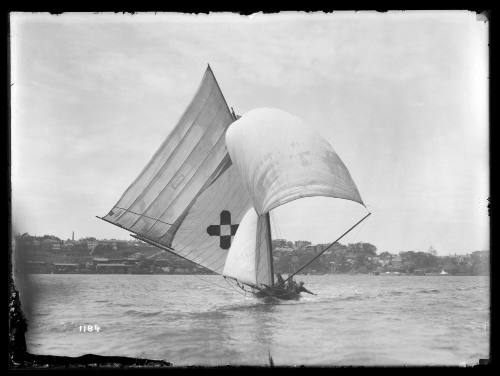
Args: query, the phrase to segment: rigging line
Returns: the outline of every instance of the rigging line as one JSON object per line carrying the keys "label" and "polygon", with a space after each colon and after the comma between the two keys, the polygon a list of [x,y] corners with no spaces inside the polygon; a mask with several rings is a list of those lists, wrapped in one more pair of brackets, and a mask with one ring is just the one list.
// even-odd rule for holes
{"label": "rigging line", "polygon": [[[355,239],[364,228],[367,222],[364,222],[364,221],[353,231],[352,236],[349,236],[348,238],[350,237],[352,240],[353,238]],[[371,213],[371,212],[367,210],[367,213]],[[367,208],[366,205],[365,208]]]}
{"label": "rigging line", "polygon": [[[204,110],[207,103],[213,92],[214,87],[210,84],[210,90],[207,96],[202,99],[203,103],[199,110],[196,113],[196,115],[189,126],[186,126],[184,134],[181,137],[179,142],[173,145],[169,154],[165,156],[166,158],[151,176],[151,180],[146,185],[142,192],[138,196],[133,199],[131,206],[135,205],[139,199],[144,197],[145,193],[150,190],[151,186],[159,180],[159,174],[178,151],[180,146],[187,137],[187,135],[192,133],[193,126],[197,121],[200,115]],[[146,167],[136,179],[133,184],[134,184],[138,181],[149,166],[156,157],[161,155],[161,152],[169,141],[173,139],[172,135],[177,129],[182,120],[185,120],[184,115],[189,112],[193,104],[196,100],[200,91],[204,84],[204,78],[202,81],[195,95],[179,121],[178,121],[173,130],[166,138]]]}
{"label": "rigging line", "polygon": [[233,280],[240,289],[248,293],[253,293],[253,291],[249,291],[244,288],[246,287],[260,291],[261,291],[261,288],[257,285],[255,285],[243,282],[240,283],[236,278],[223,276],[226,280],[228,279]]}
{"label": "rigging line", "polygon": [[[208,249],[198,254],[193,258],[188,258],[188,256],[192,254],[196,249],[192,247],[190,251],[188,246],[185,247],[180,249],[175,249],[175,252],[171,252],[170,250],[165,250],[168,252],[174,253],[178,256],[194,263],[210,270],[215,271],[212,265],[219,262],[225,255],[220,256],[207,265],[203,265],[200,263],[205,261],[208,259],[202,259],[201,255],[203,255],[210,250]],[[152,244],[160,248],[166,247],[157,241],[153,241],[157,244]],[[198,259],[201,259],[199,263]],[[134,237],[134,235],[130,235]]]}
{"label": "rigging line", "polygon": [[[227,170],[231,165],[231,163],[228,152],[226,154],[214,171],[210,176],[206,183],[200,188],[198,193],[192,198],[190,203],[178,219],[182,218],[181,222],[180,222],[178,227],[175,231],[172,237],[174,237],[180,229],[181,226],[184,222],[188,215],[190,210],[194,207],[203,193],[207,191],[209,187],[219,179]],[[167,229],[167,231],[163,232],[159,238],[161,241],[169,233],[170,229]],[[171,202],[167,209],[171,207]],[[191,181],[192,177],[188,180]]]}
{"label": "rigging line", "polygon": [[[148,238],[141,235],[137,235],[131,234],[131,236],[142,241],[164,250],[168,252],[172,253],[179,257],[187,260],[201,266],[202,267],[207,268],[203,265],[197,262],[191,260],[183,256],[182,254],[178,253],[177,254],[178,250],[173,249],[159,243],[153,240],[148,239]],[[212,270],[212,271],[216,272],[213,269]],[[215,272],[219,274],[221,273],[219,273]]]}
{"label": "rigging line", "polygon": [[[356,236],[358,235],[363,224],[360,224],[359,227],[357,227],[350,233],[344,238],[344,245],[347,246],[347,245],[356,243]],[[355,243],[350,243],[353,242]]]}
{"label": "rigging line", "polygon": [[[193,238],[190,243],[189,241],[184,247],[177,249],[178,252],[182,253],[184,258],[192,257],[191,255],[197,249],[190,245],[196,242]],[[212,266],[218,264],[225,260],[226,254],[222,254],[214,259],[212,259],[208,265],[205,265],[206,268],[213,270]],[[197,254],[195,253],[191,261],[197,263],[199,259],[205,261],[208,260],[204,258],[205,254],[211,250],[207,249]],[[208,218],[212,217],[215,211],[212,206],[212,208],[205,210],[205,213],[210,213],[210,215],[204,214],[205,221],[209,219]],[[234,193],[230,193],[232,196],[227,206],[233,206],[233,201],[238,201],[238,195]],[[244,210],[238,210],[237,213],[240,213]]]}
{"label": "rigging line", "polygon": [[148,215],[138,213],[131,210],[130,210],[117,206],[114,207],[136,215],[145,217],[150,219],[155,220],[168,225],[171,226],[173,226],[173,224],[166,222],[160,220],[160,219],[147,216]]}
{"label": "rigging line", "polygon": [[[186,257],[190,255],[197,250],[196,248],[191,245],[198,242],[198,241],[199,240],[194,237],[193,236],[189,242],[185,241],[183,246],[178,249],[183,252],[185,252],[184,253]],[[197,254],[195,252],[195,257],[192,259],[196,259],[199,258],[207,252],[211,250],[209,248]],[[202,222],[206,223],[208,218],[210,217],[206,216]],[[192,232],[193,232],[192,229],[188,229]],[[210,239],[210,237],[207,238]]]}
{"label": "rigging line", "polygon": [[282,235],[281,228],[279,227],[277,219],[273,212],[268,212],[271,214],[271,218],[273,223],[273,227],[275,230],[276,238],[278,239],[282,239]]}
{"label": "rigging line", "polygon": [[[225,206],[230,207],[234,207],[238,209],[230,210],[239,216],[243,214],[245,206],[240,205],[241,200],[240,196],[236,190],[231,188],[226,190],[225,188],[223,196],[227,199]],[[213,218],[214,215],[220,211],[220,204],[215,204],[213,199],[209,201],[211,203],[207,208],[200,212],[199,217],[203,218],[203,222],[208,221],[209,218]],[[194,239],[190,242],[186,243],[182,250],[188,249],[188,254],[190,253],[189,248],[195,241]],[[211,194],[209,197],[218,197],[218,195]]]}
{"label": "rigging line", "polygon": [[[172,140],[171,134],[179,129],[181,134],[181,138],[179,144],[183,141],[197,119],[200,112],[204,110],[207,100],[212,95],[213,89],[212,85],[206,84],[207,80],[205,72],[197,89],[188,106],[176,124],[172,132],[166,136],[164,140],[147,164],[133,182],[121,196],[118,202],[120,202],[128,193],[131,189],[145,174],[151,167],[153,163],[165,148]],[[187,114],[195,108],[196,99],[202,98],[202,104],[190,124],[186,119],[188,118]],[[166,162],[165,160],[157,169],[152,175],[156,176],[163,167]],[[173,148],[170,154],[166,156],[168,160],[177,148],[178,144],[173,146]],[[202,91],[205,87],[208,92],[204,96]],[[184,123],[184,127],[179,126]],[[213,77],[215,82],[216,82],[215,77]]]}
{"label": "rigging line", "polygon": [[[172,196],[172,200],[168,203],[166,207],[159,216],[162,216],[169,211],[172,206],[182,198],[182,194],[191,182],[199,178],[203,167],[210,162],[210,158],[214,155],[213,153],[220,141],[222,144],[224,132],[214,146],[210,149],[210,153],[206,156],[196,168],[192,174],[186,174],[187,180],[183,181],[182,187]],[[200,197],[210,184],[206,184],[211,181],[217,172],[219,164],[209,176],[204,184],[197,188],[198,192],[190,199],[190,203],[187,209],[191,209],[196,204],[196,200]],[[167,188],[170,181],[151,203],[146,210],[148,210],[153,206]],[[155,227],[156,223],[154,223],[147,229],[146,233],[148,233]],[[186,165],[186,161],[178,171],[178,172]],[[161,236],[163,238],[167,233],[168,231]]]}
{"label": "rigging line", "polygon": [[333,242],[327,247],[308,262],[289,276],[288,277],[284,282],[288,281],[290,279],[296,274],[300,271],[302,270],[309,265],[319,257],[330,248],[351,231],[367,218],[367,217],[371,215],[370,211],[369,213],[359,220],[359,221],[346,231],[337,239]]}
{"label": "rigging line", "polygon": [[277,226],[274,219],[274,215],[270,212],[268,212],[269,214],[269,219],[271,226],[272,230],[274,231],[275,237],[276,239],[278,235],[277,232]]}
{"label": "rigging line", "polygon": [[[183,255],[187,259],[189,255],[191,261],[196,263],[205,262],[206,264],[206,268],[213,270],[213,265],[218,264],[222,261],[227,257],[227,252],[226,254],[222,253],[214,258],[210,254],[205,258],[206,253],[213,250],[208,248],[198,253],[194,253],[194,257],[190,255],[198,249],[193,248]],[[224,262],[222,262],[223,266]]]}
{"label": "rigging line", "polygon": [[[204,185],[200,188],[198,193],[193,198],[190,204],[186,210],[191,209],[195,205],[198,198],[220,178],[228,169],[232,165],[228,152],[226,154],[219,164],[215,170]],[[169,230],[168,230],[159,237],[160,239],[164,238],[167,234]],[[171,203],[170,203],[167,209],[171,207]],[[192,179],[190,177],[189,181]],[[152,227],[148,231],[149,231]]]}
{"label": "rigging line", "polygon": [[[153,240],[148,240],[148,238],[141,235],[135,235],[131,234],[132,237],[136,238],[152,245],[163,250],[163,251],[175,254],[177,256],[195,264],[219,274],[213,267],[214,264],[219,263],[223,259],[225,259],[226,255],[222,255],[217,257],[216,259],[209,263],[204,265],[200,263],[205,261],[209,259],[201,260],[199,263],[198,260],[201,255],[199,255],[191,259],[187,258],[187,254],[182,254],[180,250],[168,247],[157,242]],[[192,253],[194,250],[193,248],[188,254]],[[207,252],[208,250],[202,252],[202,254]],[[224,264],[222,262],[221,266]],[[219,266],[217,269],[221,267]]]}
{"label": "rigging line", "polygon": [[207,67],[211,74],[214,80],[217,87],[218,91],[223,99],[227,109],[229,112],[229,106],[223,94],[219,84],[216,78],[214,73],[211,68],[209,64],[207,64]]}
{"label": "rigging line", "polygon": [[[200,136],[199,140],[195,144],[193,148],[189,151],[185,160],[172,176],[161,190],[151,202],[146,207],[145,212],[149,210],[172,183],[177,175],[182,172],[184,167],[189,165],[188,161],[197,151],[203,144],[207,140],[206,136],[211,130],[213,134],[218,131],[218,125],[219,126],[216,120],[220,111],[220,106],[217,106],[216,112],[209,122],[206,128]],[[165,214],[172,205],[173,202],[178,199],[182,191],[184,191],[186,186],[196,177],[201,167],[209,160],[218,144],[224,142],[224,138],[227,127],[224,127],[214,144],[208,146],[210,149],[208,154],[201,160],[190,177],[188,177],[190,173],[183,174],[187,179],[182,179],[175,191],[175,195],[172,195],[172,200],[167,204],[168,206],[162,211],[161,215]],[[155,176],[148,185],[146,189],[139,195],[132,205],[135,205],[139,197],[143,198],[149,191],[160,179]],[[155,224],[154,224],[147,230],[148,233]],[[217,124],[216,126],[212,126],[213,124]],[[156,179],[154,183],[152,181]],[[221,160],[225,157],[223,156]],[[203,186],[199,188],[200,190]]]}
{"label": "rigging line", "polygon": [[[238,216],[242,213],[247,205],[242,205],[240,196],[237,191],[229,184],[224,184],[224,191],[222,197],[226,197],[225,206],[235,208],[232,212],[234,211]],[[209,204],[208,204],[205,209],[201,210],[199,214],[199,217],[204,219],[203,222],[211,218],[220,211],[220,205],[213,200],[221,195],[211,193],[207,196]],[[182,248],[182,250],[189,248],[191,244],[195,242],[194,238],[192,241],[185,244]],[[224,172],[227,171],[227,167],[219,176],[221,177]],[[212,183],[215,183],[215,179]],[[208,192],[205,189],[204,192]]]}
{"label": "rigging line", "polygon": [[365,227],[366,222],[362,222],[352,233],[348,238],[350,238],[354,240],[359,234],[363,229],[364,225]]}
{"label": "rigging line", "polygon": [[[227,287],[223,286],[213,282],[208,281],[202,278],[198,275],[196,274],[192,274],[196,277],[201,280],[208,284],[217,286],[224,289],[227,289]],[[173,253],[171,252],[160,248],[160,252],[158,253],[164,252]]]}
{"label": "rigging line", "polygon": [[[209,263],[208,263],[207,264],[207,268],[211,268],[215,265],[220,264],[219,268],[220,267],[223,267],[225,263],[225,261],[227,257],[228,252],[225,253],[227,254],[222,254],[218,256],[214,259],[211,259]],[[196,257],[192,259],[194,260],[199,258],[200,257]],[[206,259],[207,263],[210,258],[206,258]],[[205,250],[204,253],[205,253],[209,250]]]}
{"label": "rigging line", "polygon": [[194,274],[196,277],[205,282],[211,285],[214,285],[224,289],[229,290],[226,286],[223,286],[216,283],[213,283],[204,279],[200,277],[198,276],[200,275]]}
{"label": "rigging line", "polygon": [[[191,247],[190,251],[189,249],[191,244],[193,244],[195,240],[194,239],[189,243],[188,243],[182,248],[182,252],[188,252],[183,254],[185,255],[183,256],[187,257],[193,253],[196,249],[192,247]],[[193,262],[197,262],[195,260],[202,258],[202,256],[206,254],[211,249],[206,249],[197,254],[195,254],[195,257],[193,257]],[[223,258],[221,257],[226,255],[222,255],[211,261],[210,265],[214,264],[218,262]],[[208,216],[204,217],[208,219]]]}
{"label": "rigging line", "polygon": [[247,297],[246,292],[244,289],[245,293],[246,294],[243,294],[232,285],[228,282],[226,278],[223,279],[227,282],[226,283],[231,287],[231,289],[235,291],[239,294],[245,297],[245,298]]}
{"label": "rigging line", "polygon": [[[268,211],[265,216],[265,220],[264,227],[265,225],[265,230],[267,233],[266,239],[269,261],[268,259],[269,265],[269,269],[271,282],[271,286],[274,286],[274,267],[273,262],[274,264],[272,245],[272,236],[271,231],[270,216]],[[260,240],[260,235],[259,238]]]}

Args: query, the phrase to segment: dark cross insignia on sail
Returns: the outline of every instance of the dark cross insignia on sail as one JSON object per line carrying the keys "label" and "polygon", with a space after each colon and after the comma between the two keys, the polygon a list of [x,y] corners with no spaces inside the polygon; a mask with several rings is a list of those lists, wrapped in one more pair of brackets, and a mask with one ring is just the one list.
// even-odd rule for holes
{"label": "dark cross insignia on sail", "polygon": [[220,213],[220,225],[211,225],[207,227],[207,233],[211,236],[219,236],[220,246],[223,249],[229,249],[231,245],[231,239],[235,234],[238,228],[239,224],[231,224],[231,212],[225,210]]}

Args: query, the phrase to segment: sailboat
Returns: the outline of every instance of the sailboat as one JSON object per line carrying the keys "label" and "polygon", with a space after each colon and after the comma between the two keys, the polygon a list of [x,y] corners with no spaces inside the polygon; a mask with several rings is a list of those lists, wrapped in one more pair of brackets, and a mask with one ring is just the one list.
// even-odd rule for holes
{"label": "sailboat", "polygon": [[[297,298],[298,294],[275,287],[269,212],[273,209],[302,197],[323,196],[351,200],[364,206],[357,188],[344,164],[327,141],[307,127],[297,118],[281,110],[266,108],[256,109],[239,116],[228,106],[209,64],[196,94],[176,125],[139,175],[125,191],[119,200],[105,216],[98,218],[131,232],[133,237],[179,256],[221,275],[242,289],[260,297],[272,296],[281,299]],[[338,239],[293,274],[298,273],[365,219],[370,212]]]}

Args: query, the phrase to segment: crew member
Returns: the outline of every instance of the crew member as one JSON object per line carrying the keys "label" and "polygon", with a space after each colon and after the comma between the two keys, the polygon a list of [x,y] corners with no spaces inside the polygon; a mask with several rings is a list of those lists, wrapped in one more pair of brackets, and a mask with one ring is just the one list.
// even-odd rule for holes
{"label": "crew member", "polygon": [[280,288],[284,288],[284,284],[285,284],[284,280],[280,273],[276,273],[276,277],[277,281],[276,283],[276,287]]}
{"label": "crew member", "polygon": [[300,281],[298,285],[295,290],[295,291],[297,294],[301,292],[305,292],[313,295],[317,295],[308,290],[304,287],[304,282],[302,281]]}
{"label": "crew member", "polygon": [[293,292],[295,292],[296,288],[297,288],[297,284],[296,283],[293,279],[293,277],[292,277],[287,280],[287,282],[285,288]]}

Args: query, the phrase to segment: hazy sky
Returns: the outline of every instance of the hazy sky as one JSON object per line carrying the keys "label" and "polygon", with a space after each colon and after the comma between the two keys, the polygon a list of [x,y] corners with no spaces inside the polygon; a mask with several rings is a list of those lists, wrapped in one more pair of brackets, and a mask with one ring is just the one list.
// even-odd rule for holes
{"label": "hazy sky", "polygon": [[[278,107],[295,115],[322,134],[331,143],[348,168],[372,216],[344,242],[370,241],[381,251],[427,250],[431,244],[441,254],[460,253],[489,248],[489,220],[486,209],[489,192],[488,129],[488,24],[471,12],[453,11],[435,12],[362,12],[259,14],[248,17],[231,14],[190,15],[172,14],[68,14],[58,15],[18,13],[11,16],[12,170],[13,217],[14,231],[40,235],[51,234],[67,239],[74,230],[77,238],[88,236],[130,239],[128,232],[94,217],[105,215],[139,173],[179,119],[198,86],[209,62],[228,102],[239,115],[257,107]],[[314,197],[289,204],[273,212],[274,236],[323,242],[331,241],[365,213],[360,205],[339,200]]]}

